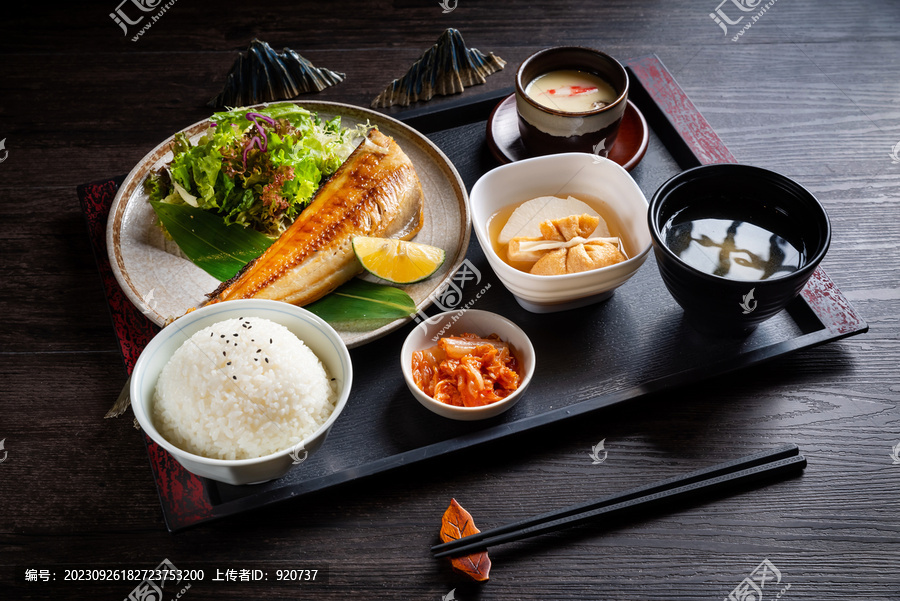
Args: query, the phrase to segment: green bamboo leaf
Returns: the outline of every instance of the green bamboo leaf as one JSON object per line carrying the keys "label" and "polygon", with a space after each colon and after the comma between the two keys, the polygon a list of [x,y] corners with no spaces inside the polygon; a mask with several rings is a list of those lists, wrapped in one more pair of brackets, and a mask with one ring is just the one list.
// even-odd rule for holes
{"label": "green bamboo leaf", "polygon": [[220,281],[226,281],[235,275],[245,264],[259,256],[273,241],[262,233],[236,224],[226,225],[221,217],[202,209],[196,208],[186,204],[180,205],[151,201],[150,203],[159,219],[178,246],[192,262]]}
{"label": "green bamboo leaf", "polygon": [[372,283],[358,278],[354,278],[320,300],[304,307],[328,322],[335,328],[346,331],[370,331],[387,324],[399,318],[407,317],[416,311],[412,298],[404,291],[391,286]]}
{"label": "green bamboo leaf", "polygon": [[[221,282],[231,278],[248,262],[260,255],[273,241],[255,230],[237,225],[226,225],[220,217],[208,211],[190,206],[151,201],[153,209],[175,242],[190,260]],[[348,331],[371,331],[397,319],[407,317],[416,311],[414,302],[406,292],[397,288],[354,278],[327,296],[305,307],[338,329]]]}

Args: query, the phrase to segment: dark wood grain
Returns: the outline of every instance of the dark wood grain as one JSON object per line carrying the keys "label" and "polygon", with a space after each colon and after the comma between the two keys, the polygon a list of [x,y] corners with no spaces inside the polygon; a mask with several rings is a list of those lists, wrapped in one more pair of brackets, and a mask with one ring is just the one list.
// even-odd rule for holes
{"label": "dark wood grain", "polygon": [[[783,573],[784,599],[894,601],[900,597],[900,465],[892,464],[890,449],[900,441],[900,284],[895,253],[900,237],[900,168],[888,155],[900,138],[900,10],[894,1],[780,0],[737,42],[731,42],[708,16],[718,2],[480,2],[461,0],[453,13],[443,15],[437,1],[220,3],[209,0],[180,0],[137,42],[129,42],[109,17],[117,1],[9,7],[0,21],[0,134],[10,154],[0,165],[0,306],[5,318],[0,333],[0,434],[7,456],[0,466],[0,598],[125,599],[135,586],[124,583],[24,583],[15,575],[29,567],[155,567],[166,557],[180,568],[204,569],[208,577],[185,592],[183,599],[440,599],[455,588],[456,599],[688,600],[725,598],[766,557]],[[255,36],[349,75],[345,82],[315,97],[365,105],[449,26],[458,27],[470,44],[509,60],[507,68],[467,95],[512,86],[516,64],[537,49],[566,42],[601,47],[623,60],[656,52],[738,160],[781,171],[803,183],[823,201],[832,219],[834,238],[823,267],[868,322],[869,332],[734,374],[661,394],[505,445],[373,479],[172,535],[166,533],[144,446],[130,419],[102,420],[126,379],[75,191],[78,184],[125,173],[161,139],[209,114],[205,103],[219,88],[234,57]],[[607,527],[587,526],[492,550],[492,580],[479,586],[462,581],[429,555],[444,510],[453,496],[486,528],[722,461],[786,441],[797,443],[810,462],[803,476],[757,490]],[[275,569],[300,567],[327,570],[327,582],[290,586],[272,583]],[[270,582],[213,583],[215,569],[267,569]],[[569,349],[586,370],[605,355]],[[594,466],[587,453],[604,438],[608,459]],[[782,589],[765,589],[766,601]]]}

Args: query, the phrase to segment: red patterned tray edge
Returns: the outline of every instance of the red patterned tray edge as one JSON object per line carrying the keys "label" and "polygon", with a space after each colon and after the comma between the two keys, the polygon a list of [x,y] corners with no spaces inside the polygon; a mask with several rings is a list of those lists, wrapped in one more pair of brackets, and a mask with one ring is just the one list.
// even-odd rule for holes
{"label": "red patterned tray edge", "polygon": [[[85,216],[93,251],[100,275],[117,341],[124,360],[126,372],[130,375],[141,352],[160,329],[131,303],[123,293],[113,274],[108,257],[106,241],[106,228],[109,212],[121,180],[116,179],[86,184],[78,187],[78,196]],[[165,451],[144,434],[151,466],[169,530],[176,530],[213,516],[214,510],[201,479],[187,471]]]}

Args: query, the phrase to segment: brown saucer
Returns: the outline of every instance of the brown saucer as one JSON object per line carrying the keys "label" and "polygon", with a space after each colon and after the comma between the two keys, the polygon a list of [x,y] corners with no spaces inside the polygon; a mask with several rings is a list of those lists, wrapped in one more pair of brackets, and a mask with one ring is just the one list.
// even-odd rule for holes
{"label": "brown saucer", "polygon": [[[487,123],[487,138],[490,149],[495,158],[502,163],[509,163],[534,156],[525,147],[521,140],[518,128],[515,93],[502,100],[492,112]],[[629,99],[616,140],[607,157],[629,171],[637,165],[645,154],[649,142],[648,129],[645,117]]]}

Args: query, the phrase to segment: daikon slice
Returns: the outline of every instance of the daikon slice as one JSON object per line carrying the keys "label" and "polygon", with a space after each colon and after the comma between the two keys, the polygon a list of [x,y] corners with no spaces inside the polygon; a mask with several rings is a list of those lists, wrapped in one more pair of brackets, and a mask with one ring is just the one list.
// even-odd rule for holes
{"label": "daikon slice", "polygon": [[502,229],[498,237],[498,244],[508,244],[513,237],[530,237],[537,238],[541,237],[540,223],[544,221],[564,218],[570,215],[588,214],[599,217],[599,223],[592,236],[610,237],[610,233],[605,220],[589,205],[573,197],[562,198],[554,196],[543,196],[524,202],[515,209]]}

